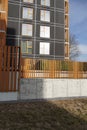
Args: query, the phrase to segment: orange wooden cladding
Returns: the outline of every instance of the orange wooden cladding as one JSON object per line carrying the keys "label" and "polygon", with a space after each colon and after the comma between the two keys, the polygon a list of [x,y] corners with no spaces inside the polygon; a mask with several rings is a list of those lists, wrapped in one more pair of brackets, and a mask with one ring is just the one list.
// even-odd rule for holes
{"label": "orange wooden cladding", "polygon": [[0,0],[0,14],[4,15],[2,16],[2,20],[3,18],[6,22],[7,25],[7,23],[8,11],[8,0]]}
{"label": "orange wooden cladding", "polygon": [[21,63],[22,63],[21,66],[21,78],[69,78],[76,79],[83,78],[87,78],[87,63],[85,62],[81,62],[65,61],[53,60],[37,59],[30,59],[22,58]]}
{"label": "orange wooden cladding", "polygon": [[0,18],[0,45],[5,45],[6,41],[6,25],[5,20],[1,20]]}
{"label": "orange wooden cladding", "polygon": [[65,13],[68,14],[69,12],[69,2],[65,0]]}
{"label": "orange wooden cladding", "polygon": [[21,55],[20,50],[20,48],[18,47],[6,46],[2,46],[4,47],[0,47],[0,92],[4,92],[17,91],[19,90],[20,74],[20,53]]}
{"label": "orange wooden cladding", "polygon": [[67,59],[68,61],[69,57],[69,1],[67,0],[65,0],[65,59]]}
{"label": "orange wooden cladding", "polygon": [[0,45],[5,45],[6,43],[6,34],[7,24],[8,10],[8,0],[0,0]]}

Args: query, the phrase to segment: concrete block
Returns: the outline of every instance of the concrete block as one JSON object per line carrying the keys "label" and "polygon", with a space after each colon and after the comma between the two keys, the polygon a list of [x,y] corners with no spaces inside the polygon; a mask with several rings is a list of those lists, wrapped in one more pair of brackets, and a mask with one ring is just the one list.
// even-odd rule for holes
{"label": "concrete block", "polygon": [[80,97],[81,95],[81,84],[80,79],[68,79],[68,97],[78,97],[76,96]]}
{"label": "concrete block", "polygon": [[3,92],[1,93],[0,91],[0,101],[17,101],[18,99],[18,92]]}
{"label": "concrete block", "polygon": [[54,79],[53,82],[53,98],[63,97],[67,97],[67,79]]}
{"label": "concrete block", "polygon": [[21,83],[20,92],[20,99],[24,99],[22,100],[27,99],[25,100],[30,99],[36,99],[36,83],[35,79],[21,79]]}
{"label": "concrete block", "polygon": [[21,79],[21,84],[19,97],[24,100],[25,99],[44,99],[55,98],[70,97],[76,97],[87,96],[87,79]]}
{"label": "concrete block", "polygon": [[81,96],[87,96],[87,79],[81,79]]}
{"label": "concrete block", "polygon": [[50,79],[43,79],[39,80],[39,78],[36,83],[37,87],[37,99],[43,99],[52,98],[52,80]]}

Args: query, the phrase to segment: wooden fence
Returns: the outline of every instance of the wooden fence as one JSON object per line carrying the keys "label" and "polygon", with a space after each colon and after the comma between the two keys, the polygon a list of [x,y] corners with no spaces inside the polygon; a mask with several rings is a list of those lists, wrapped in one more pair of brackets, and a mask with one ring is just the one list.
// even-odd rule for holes
{"label": "wooden fence", "polygon": [[20,53],[21,55],[20,49],[19,47],[5,46],[1,46],[0,49],[0,92],[5,92],[14,91],[18,91],[20,83]]}
{"label": "wooden fence", "polygon": [[72,78],[74,79],[87,78],[87,63],[85,62],[81,62],[65,61],[54,60],[38,59],[30,59],[22,58],[21,63],[22,63],[21,66],[21,78]]}
{"label": "wooden fence", "polygon": [[21,54],[20,47],[5,46],[1,46],[3,47],[0,47],[0,92],[6,92],[19,91],[20,85],[20,78],[72,78],[74,79],[87,78],[87,64],[86,62],[82,62],[64,61],[55,60],[37,59],[33,59],[21,58]]}

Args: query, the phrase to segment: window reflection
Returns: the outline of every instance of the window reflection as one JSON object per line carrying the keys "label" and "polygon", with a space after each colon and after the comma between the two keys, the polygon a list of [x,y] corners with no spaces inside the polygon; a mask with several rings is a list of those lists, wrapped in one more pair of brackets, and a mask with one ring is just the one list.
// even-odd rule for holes
{"label": "window reflection", "polygon": [[33,19],[33,10],[34,9],[30,8],[23,7],[23,13],[22,17],[25,19]]}
{"label": "window reflection", "polygon": [[22,24],[22,35],[27,36],[32,36],[33,30],[33,26],[30,24]]}
{"label": "window reflection", "polygon": [[40,54],[45,54],[49,55],[50,53],[50,43],[42,42],[40,42]]}
{"label": "window reflection", "polygon": [[40,26],[40,37],[46,38],[50,38],[50,27],[44,26]]}
{"label": "window reflection", "polygon": [[50,21],[50,11],[41,10],[40,17],[41,17],[41,21],[51,22]]}
{"label": "window reflection", "polygon": [[25,53],[32,54],[32,41],[24,40],[21,42],[21,47],[22,53]]}
{"label": "window reflection", "polygon": [[50,6],[50,0],[41,0],[41,5]]}

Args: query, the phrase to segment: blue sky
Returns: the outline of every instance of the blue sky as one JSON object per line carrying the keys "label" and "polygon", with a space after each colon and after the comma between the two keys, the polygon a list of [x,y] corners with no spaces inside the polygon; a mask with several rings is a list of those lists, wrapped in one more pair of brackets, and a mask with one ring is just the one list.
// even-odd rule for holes
{"label": "blue sky", "polygon": [[69,11],[70,21],[69,19],[70,25],[70,32],[75,35],[77,40],[79,44],[79,49],[81,53],[79,57],[78,56],[77,60],[82,61],[87,61],[87,0],[69,0],[70,8],[69,6]]}

